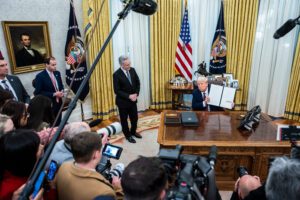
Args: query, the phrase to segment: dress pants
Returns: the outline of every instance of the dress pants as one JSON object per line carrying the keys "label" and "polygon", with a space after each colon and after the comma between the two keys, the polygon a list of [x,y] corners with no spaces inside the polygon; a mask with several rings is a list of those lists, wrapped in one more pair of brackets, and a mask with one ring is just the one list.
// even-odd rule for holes
{"label": "dress pants", "polygon": [[[127,138],[135,134],[136,134],[137,124],[138,119],[137,104],[135,103],[136,104],[132,104],[132,106],[128,107],[120,107],[118,106],[120,118],[121,122],[122,130],[126,138]],[[131,123],[131,130],[129,130],[128,123],[127,118],[128,120],[128,115]]]}
{"label": "dress pants", "polygon": [[[60,98],[59,102],[56,102],[56,100],[52,101],[53,105],[52,109],[53,111],[54,116],[56,119],[56,117],[59,112],[59,110],[62,104],[62,100]],[[60,122],[61,122],[62,114],[63,113],[61,113],[58,118],[57,122],[56,122],[55,126],[59,126]]]}

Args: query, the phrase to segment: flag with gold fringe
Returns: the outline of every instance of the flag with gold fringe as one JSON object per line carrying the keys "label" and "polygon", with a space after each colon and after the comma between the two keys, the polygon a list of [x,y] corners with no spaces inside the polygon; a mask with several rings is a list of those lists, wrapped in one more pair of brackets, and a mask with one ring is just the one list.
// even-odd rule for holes
{"label": "flag with gold fringe", "polygon": [[213,74],[221,74],[226,73],[226,54],[227,50],[226,43],[226,37],[224,25],[223,3],[222,1],[221,5],[219,17],[218,22],[215,33],[211,49],[211,58],[210,63],[209,72]]}
{"label": "flag with gold fringe", "polygon": [[[78,26],[76,18],[75,11],[73,5],[73,1],[71,0],[70,3],[70,8],[69,23],[66,43],[65,46],[66,71],[66,82],[69,87],[72,81],[72,85],[70,89],[75,93],[76,93],[83,80],[86,76],[87,72],[87,66],[84,54],[84,46]],[[89,92],[89,84],[87,83],[84,87],[84,88],[79,97],[80,101],[84,101]],[[74,75],[75,71],[77,71],[75,76],[73,80],[73,75]]]}

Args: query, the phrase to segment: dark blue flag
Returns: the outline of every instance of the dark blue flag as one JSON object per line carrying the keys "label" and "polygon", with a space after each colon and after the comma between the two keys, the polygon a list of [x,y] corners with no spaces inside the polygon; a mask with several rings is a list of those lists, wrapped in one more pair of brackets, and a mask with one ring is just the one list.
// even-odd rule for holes
{"label": "dark blue flag", "polygon": [[[71,82],[72,81],[75,70],[77,70],[76,77],[75,75],[74,80],[71,89],[74,93],[76,93],[81,83],[85,77],[87,73],[87,66],[84,54],[84,46],[81,37],[80,30],[79,30],[73,5],[73,1],[71,1],[70,4],[70,8],[69,23],[66,43],[65,48],[66,70],[66,82],[69,87]],[[79,97],[80,101],[84,101],[89,92],[89,84],[87,83],[84,88]]]}
{"label": "dark blue flag", "polygon": [[215,33],[211,49],[211,56],[210,63],[209,72],[213,74],[219,74],[226,73],[226,54],[227,50],[226,45],[226,37],[224,25],[224,24],[223,3],[222,1],[218,22]]}

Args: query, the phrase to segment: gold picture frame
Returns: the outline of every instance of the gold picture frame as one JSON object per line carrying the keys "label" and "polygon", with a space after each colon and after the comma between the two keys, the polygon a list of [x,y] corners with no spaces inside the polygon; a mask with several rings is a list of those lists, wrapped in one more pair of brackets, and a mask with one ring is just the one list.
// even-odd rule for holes
{"label": "gold picture frame", "polygon": [[[51,50],[49,34],[48,27],[48,22],[44,21],[37,22],[27,21],[3,21],[2,23],[4,31],[4,34],[8,51],[10,62],[11,70],[13,74],[17,74],[29,72],[36,71],[44,69],[43,59],[51,55]],[[29,43],[27,42],[29,38]]]}

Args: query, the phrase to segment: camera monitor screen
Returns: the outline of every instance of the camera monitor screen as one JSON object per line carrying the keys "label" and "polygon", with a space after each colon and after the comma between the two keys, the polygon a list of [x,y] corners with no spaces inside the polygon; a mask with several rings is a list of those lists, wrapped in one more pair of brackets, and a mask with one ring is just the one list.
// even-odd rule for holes
{"label": "camera monitor screen", "polygon": [[111,158],[118,159],[119,159],[122,151],[123,150],[122,147],[114,146],[116,145],[106,144],[103,149],[102,155],[104,155]]}

